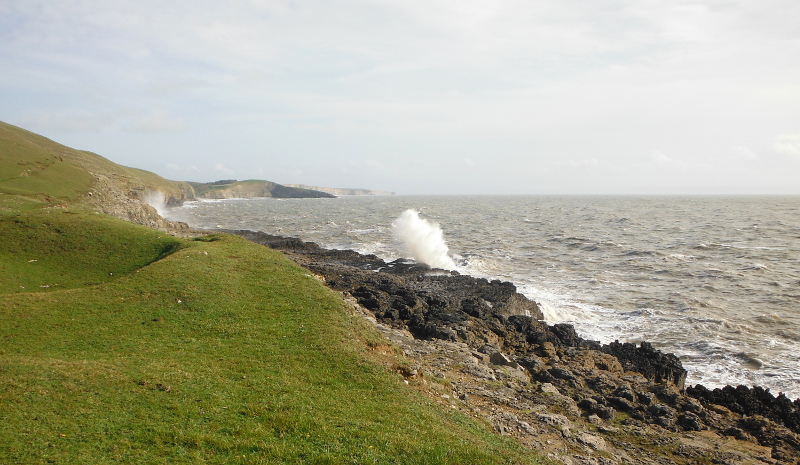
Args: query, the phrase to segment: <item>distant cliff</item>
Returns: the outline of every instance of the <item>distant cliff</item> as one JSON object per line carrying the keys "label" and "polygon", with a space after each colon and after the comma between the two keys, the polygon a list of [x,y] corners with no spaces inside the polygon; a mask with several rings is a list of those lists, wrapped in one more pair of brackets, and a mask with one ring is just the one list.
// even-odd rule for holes
{"label": "distant cliff", "polygon": [[247,180],[243,181],[231,180],[222,180],[208,183],[189,182],[198,198],[217,199],[240,198],[270,197],[279,198],[331,198],[336,196],[329,193],[306,188],[299,188],[291,186],[286,186],[269,181],[259,180]]}
{"label": "distant cliff", "polygon": [[369,190],[370,189],[352,188],[335,188],[315,186],[310,186],[299,184],[288,184],[285,186],[302,189],[308,189],[328,193],[337,196],[366,195],[395,195],[396,192]]}

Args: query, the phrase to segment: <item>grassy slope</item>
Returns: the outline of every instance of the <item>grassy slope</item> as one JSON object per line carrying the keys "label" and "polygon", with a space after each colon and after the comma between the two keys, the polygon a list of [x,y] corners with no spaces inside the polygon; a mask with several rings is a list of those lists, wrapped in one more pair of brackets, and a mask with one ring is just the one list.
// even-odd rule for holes
{"label": "grassy slope", "polygon": [[56,204],[80,201],[92,189],[94,178],[90,172],[113,176],[131,190],[150,189],[177,196],[184,190],[190,188],[182,183],[167,180],[151,172],[119,165],[91,152],[77,150],[64,146],[44,137],[0,121],[0,208],[25,209],[43,204]]}
{"label": "grassy slope", "polygon": [[[63,146],[15,128],[0,127],[0,273],[0,463],[536,463],[527,450],[457,412],[440,409],[377,362],[369,344],[383,344],[378,335],[346,310],[341,298],[280,254],[233,236],[215,236],[202,241],[183,240],[74,207],[90,179],[56,158]],[[32,160],[37,171],[19,177],[21,167]],[[50,208],[57,200],[68,204],[66,208]]]}
{"label": "grassy slope", "polygon": [[[176,253],[108,283],[58,291],[7,294],[0,296],[0,418],[0,455],[6,463],[44,463],[51,459],[71,463],[104,463],[110,461],[151,463],[525,463],[525,451],[459,414],[440,410],[368,357],[365,341],[377,338],[360,320],[345,313],[341,299],[279,253],[232,236],[217,236],[205,241],[186,241]],[[138,261],[148,261],[166,238],[141,230],[153,243]],[[45,256],[50,244],[43,244],[38,256]]]}

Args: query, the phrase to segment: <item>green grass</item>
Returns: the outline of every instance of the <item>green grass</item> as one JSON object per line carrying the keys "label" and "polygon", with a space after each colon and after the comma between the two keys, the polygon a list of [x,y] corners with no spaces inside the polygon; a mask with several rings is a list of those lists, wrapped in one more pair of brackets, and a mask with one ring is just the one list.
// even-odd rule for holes
{"label": "green grass", "polygon": [[0,121],[0,209],[25,210],[42,205],[55,205],[80,202],[93,188],[95,181],[94,173],[112,178],[126,191],[141,193],[150,190],[177,197],[191,189],[188,184],[166,180],[151,172],[119,165],[92,152],[77,150],[64,146],[44,137]]}
{"label": "green grass", "polygon": [[5,276],[0,282],[0,293],[64,289],[102,283],[124,276],[170,253],[181,245],[179,240],[163,233],[138,227],[132,224],[89,212],[58,209],[53,208],[31,211],[23,213],[0,211],[3,228],[0,245],[0,276]]}
{"label": "green grass", "polygon": [[[534,455],[512,440],[495,435],[483,424],[435,405],[374,360],[366,342],[380,337],[361,320],[345,311],[343,300],[281,254],[232,236],[220,235],[197,240],[180,240],[99,215],[48,210],[0,215],[0,240],[3,244],[0,309],[0,463],[346,463],[471,464],[494,463],[538,463]],[[63,282],[59,288],[38,288],[37,282]],[[19,292],[19,282],[25,282],[36,292]]]}

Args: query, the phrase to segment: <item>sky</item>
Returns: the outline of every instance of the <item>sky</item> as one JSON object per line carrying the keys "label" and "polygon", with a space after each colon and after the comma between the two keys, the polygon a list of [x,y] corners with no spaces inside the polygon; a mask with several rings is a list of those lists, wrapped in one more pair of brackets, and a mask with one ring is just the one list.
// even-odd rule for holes
{"label": "sky", "polygon": [[201,1],[0,0],[0,119],[77,149],[93,151],[120,164],[145,169],[174,180],[264,179],[276,182],[395,191],[399,194],[800,194],[800,3],[796,0],[582,0],[560,1],[520,0],[253,0]]}

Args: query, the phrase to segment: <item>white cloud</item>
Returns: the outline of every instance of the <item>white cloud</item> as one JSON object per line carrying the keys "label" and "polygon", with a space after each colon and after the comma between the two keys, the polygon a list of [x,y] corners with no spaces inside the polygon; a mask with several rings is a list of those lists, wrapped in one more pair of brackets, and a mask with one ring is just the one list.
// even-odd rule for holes
{"label": "white cloud", "polygon": [[741,146],[736,146],[731,149],[733,153],[750,160],[757,160],[759,157],[757,153],[747,147]]}
{"label": "white cloud", "polygon": [[128,127],[129,130],[136,132],[183,132],[188,130],[189,126],[187,122],[181,118],[177,117],[170,117],[165,110],[159,109],[153,109],[148,113],[132,121]]}
{"label": "white cloud", "polygon": [[463,162],[467,167],[471,169],[476,167],[476,163],[470,158],[465,158],[464,157]]}
{"label": "white cloud", "polygon": [[673,160],[660,151],[653,151],[650,155],[650,160],[658,164],[666,164],[671,163],[674,161]]}
{"label": "white cloud", "polygon": [[383,170],[385,166],[381,163],[377,161],[373,160],[367,160],[363,163],[368,167],[375,170]]}
{"label": "white cloud", "polygon": [[773,144],[773,149],[780,153],[795,156],[800,156],[800,135],[783,135],[775,138]]}
{"label": "white cloud", "polygon": [[214,166],[215,171],[222,172],[222,173],[227,175],[231,175],[235,173],[235,171],[227,167],[221,163],[216,163]]}
{"label": "white cloud", "polygon": [[599,164],[598,160],[594,158],[589,159],[575,160],[571,159],[566,163],[573,167],[578,168],[591,167],[598,166]]}
{"label": "white cloud", "polygon": [[165,166],[169,169],[175,171],[182,171],[180,172],[192,171],[196,172],[200,170],[196,165],[192,165],[185,167],[181,167],[180,165],[173,163],[166,163]]}

